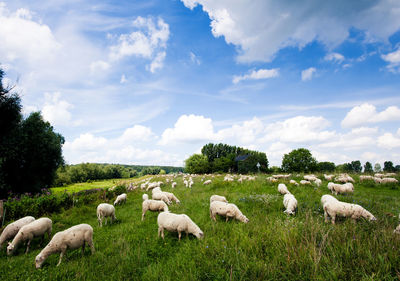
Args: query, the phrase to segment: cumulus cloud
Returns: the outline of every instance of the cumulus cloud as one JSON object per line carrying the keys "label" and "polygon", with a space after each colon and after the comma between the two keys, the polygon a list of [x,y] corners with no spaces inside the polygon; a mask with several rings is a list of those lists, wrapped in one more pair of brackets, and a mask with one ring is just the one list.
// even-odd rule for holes
{"label": "cumulus cloud", "polygon": [[379,147],[386,149],[400,148],[400,134],[397,135],[399,136],[396,136],[391,133],[385,133],[385,134],[379,137],[377,142]]}
{"label": "cumulus cloud", "polygon": [[88,133],[84,133],[86,134],[82,134],[77,138],[72,141],[66,141],[64,145],[64,150],[68,151],[72,151],[80,153],[89,152],[98,150],[100,151],[104,151],[108,142],[104,137],[97,137],[92,134]]}
{"label": "cumulus cloud", "polygon": [[254,70],[247,74],[239,76],[234,76],[232,81],[235,84],[239,83],[240,81],[247,80],[258,80],[263,79],[274,78],[279,76],[279,69],[275,68],[276,69],[264,69]]}
{"label": "cumulus cloud", "polygon": [[378,112],[377,111],[375,106],[367,103],[361,104],[363,105],[353,107],[347,114],[341,123],[342,127],[347,128],[359,126],[364,124],[368,124],[381,122],[392,121],[396,121],[400,120],[400,109],[396,106],[391,106],[387,107],[384,111]]}
{"label": "cumulus cloud", "polygon": [[251,145],[257,142],[257,138],[264,130],[265,126],[259,118],[255,117],[253,119],[245,121],[240,124],[235,124],[228,128],[222,129],[217,132],[217,139],[224,140],[230,140],[234,143],[236,143],[247,146]]}
{"label": "cumulus cloud", "polygon": [[134,125],[134,126],[125,130],[122,135],[118,139],[119,142],[125,143],[140,142],[144,142],[149,141],[156,138],[155,134],[152,132],[151,128],[140,125]]}
{"label": "cumulus cloud", "polygon": [[381,58],[385,61],[389,63],[387,67],[389,71],[393,72],[395,73],[400,72],[400,49],[399,47],[396,51],[386,54],[381,55]]}
{"label": "cumulus cloud", "polygon": [[345,59],[344,56],[338,53],[330,53],[328,54],[323,58],[327,61],[332,61],[338,63],[342,63],[344,60]]}
{"label": "cumulus cloud", "polygon": [[242,62],[261,61],[269,61],[281,49],[288,46],[301,48],[314,40],[318,40],[330,48],[337,46],[349,37],[349,28],[355,28],[359,30],[365,30],[371,39],[384,41],[391,35],[398,31],[400,24],[400,2],[383,0],[377,1],[359,1],[355,4],[351,1],[344,0],[334,1],[324,1],[312,0],[305,2],[262,0],[234,1],[228,0],[215,1],[206,0],[181,0],[187,8],[193,9],[199,4],[208,15],[211,21],[211,32],[216,37],[223,36],[226,42],[236,46],[239,53],[238,60]]}
{"label": "cumulus cloud", "polygon": [[307,69],[306,69],[301,72],[301,77],[302,81],[306,81],[311,80],[313,76],[316,71],[316,68],[315,67],[311,67]]}
{"label": "cumulus cloud", "polygon": [[90,71],[92,74],[96,74],[101,73],[106,71],[110,68],[110,64],[109,63],[102,60],[97,60],[99,61],[92,62],[90,65]]}
{"label": "cumulus cloud", "polygon": [[63,126],[74,125],[71,121],[72,121],[72,115],[70,111],[73,107],[73,105],[64,100],[61,99],[61,94],[58,92],[52,94],[47,92],[45,95],[45,104],[43,105],[42,112],[43,118],[48,121],[53,125]]}
{"label": "cumulus cloud", "polygon": [[166,53],[165,51],[167,42],[169,38],[169,26],[162,18],[158,18],[157,22],[150,17],[145,18],[140,16],[133,20],[132,27],[136,30],[128,34],[121,34],[118,39],[118,42],[110,47],[110,59],[114,61],[122,59],[125,57],[133,56],[140,57],[151,60],[151,64],[147,67],[149,71],[154,72],[158,69],[162,68]]}

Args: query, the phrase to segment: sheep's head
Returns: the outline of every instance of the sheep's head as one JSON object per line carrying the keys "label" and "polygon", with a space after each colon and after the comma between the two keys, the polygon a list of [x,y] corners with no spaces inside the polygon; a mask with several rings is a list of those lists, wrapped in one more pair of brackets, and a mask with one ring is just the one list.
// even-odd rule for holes
{"label": "sheep's head", "polygon": [[239,218],[240,221],[244,223],[248,223],[249,221],[249,220],[245,215],[241,215]]}
{"label": "sheep's head", "polygon": [[199,229],[201,228],[198,228],[198,232],[197,230],[194,234],[198,239],[202,239],[204,237],[204,233]]}
{"label": "sheep's head", "polygon": [[376,217],[372,215],[369,211],[365,210],[363,213],[363,217],[367,218],[368,219],[370,220],[368,221],[376,221],[377,219]]}
{"label": "sheep's head", "polygon": [[36,256],[35,261],[35,265],[36,269],[42,268],[41,267],[42,265],[45,260],[44,255],[43,257],[40,253]]}
{"label": "sheep's head", "polygon": [[11,243],[9,241],[7,248],[7,255],[9,255],[13,254],[15,250],[15,246]]}

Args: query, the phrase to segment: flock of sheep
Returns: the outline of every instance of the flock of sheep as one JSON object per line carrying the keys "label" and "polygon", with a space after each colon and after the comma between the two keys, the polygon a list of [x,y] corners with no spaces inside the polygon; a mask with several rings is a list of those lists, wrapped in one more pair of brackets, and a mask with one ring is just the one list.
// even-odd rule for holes
{"label": "flock of sheep", "polygon": [[[195,235],[200,240],[204,235],[203,231],[185,214],[176,214],[169,212],[168,206],[173,202],[180,204],[179,199],[172,193],[161,190],[162,181],[150,182],[151,178],[146,180],[142,180],[142,184],[138,185],[129,184],[128,192],[139,188],[147,191],[152,190],[152,200],[145,192],[142,197],[142,222],[147,211],[160,212],[157,218],[158,230],[158,236],[164,238],[164,230],[177,232],[180,241],[182,232]],[[93,228],[87,224],[80,224],[56,233],[45,248],[35,258],[35,268],[40,268],[45,260],[52,254],[61,253],[57,267],[60,263],[67,249],[76,249],[81,247],[83,254],[86,243],[90,246],[92,253],[95,251],[93,243]],[[4,242],[13,239],[8,244],[7,255],[13,254],[21,242],[27,242],[26,254],[29,250],[30,244],[34,237],[43,237],[47,233],[50,240],[52,228],[52,221],[48,218],[40,218],[36,220],[32,216],[27,216],[8,225],[0,236],[0,249]],[[323,207],[325,222],[328,222],[328,216],[334,225],[337,216],[348,217],[356,220],[362,217],[372,221],[377,220],[371,213],[359,205],[339,201],[331,195],[326,194],[321,197],[321,203]],[[225,217],[227,222],[231,217],[247,224],[249,220],[234,203],[229,203],[224,196],[212,195],[210,199],[210,218],[216,222],[216,214]],[[326,180],[334,180],[343,184],[329,182],[327,187],[334,195],[354,192],[354,181],[347,173],[338,176],[330,175],[323,175]],[[99,204],[97,208],[97,218],[100,226],[110,218],[111,223],[116,219],[114,206],[125,203],[127,199],[127,194],[123,193],[116,198],[113,205],[106,203]],[[286,215],[294,215],[297,208],[297,200],[284,183],[278,183],[278,192],[283,195],[283,203]],[[390,177],[396,174],[375,174],[375,176],[360,176],[360,181],[373,180],[378,183],[397,183],[397,179]],[[305,175],[300,184],[315,185],[319,187],[323,182],[314,175]],[[191,188],[193,184],[193,177],[197,175],[183,175],[183,182],[186,187]],[[274,175],[266,179],[272,182],[277,182],[282,179],[288,180],[291,175]],[[241,184],[244,180],[251,181],[255,180],[256,176],[246,176],[242,175],[236,180]],[[171,187],[175,188],[177,184],[169,174],[166,179],[166,183],[171,183]],[[224,181],[234,181],[238,176],[228,175],[224,176]],[[201,180],[204,185],[212,184],[212,179],[205,180],[206,174]],[[393,232],[400,235],[400,224]],[[290,179],[289,184],[300,185],[295,181]],[[215,175],[207,175],[213,178]]]}

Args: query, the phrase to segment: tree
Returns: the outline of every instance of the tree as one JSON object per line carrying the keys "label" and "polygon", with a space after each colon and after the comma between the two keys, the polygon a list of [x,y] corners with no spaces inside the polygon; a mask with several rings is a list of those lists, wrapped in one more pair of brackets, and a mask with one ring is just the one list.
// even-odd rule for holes
{"label": "tree", "polygon": [[374,172],[381,172],[381,165],[378,163],[377,162],[374,166]]}
{"label": "tree", "polygon": [[334,171],[336,166],[335,165],[333,162],[318,162],[317,165],[317,170],[320,172],[332,172]]}
{"label": "tree", "polygon": [[283,156],[282,165],[282,170],[285,172],[309,172],[316,171],[317,167],[317,162],[308,149],[302,148],[297,149],[293,150],[289,153]]}
{"label": "tree", "polygon": [[395,170],[394,165],[393,167],[393,162],[391,161],[386,161],[385,160],[384,165],[383,171],[388,172],[394,172]]}
{"label": "tree", "polygon": [[210,168],[208,160],[206,156],[201,154],[194,154],[185,160],[185,170],[187,173],[198,174],[208,173],[210,170]]}
{"label": "tree", "polygon": [[400,165],[396,165],[395,168],[395,172],[400,172]]}
{"label": "tree", "polygon": [[352,172],[359,173],[361,173],[362,169],[361,162],[358,160],[354,161],[351,162]]}
{"label": "tree", "polygon": [[364,166],[364,173],[373,173],[372,163],[371,165],[371,163],[367,161]]}

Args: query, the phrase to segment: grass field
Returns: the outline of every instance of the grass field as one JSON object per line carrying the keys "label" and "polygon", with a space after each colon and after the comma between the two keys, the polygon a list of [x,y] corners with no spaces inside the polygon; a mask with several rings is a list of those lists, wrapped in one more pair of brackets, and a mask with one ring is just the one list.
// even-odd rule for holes
{"label": "grass field", "polygon": [[[399,185],[383,186],[356,183],[354,195],[338,196],[339,200],[358,203],[370,211],[379,219],[375,222],[361,221],[354,223],[348,219],[339,219],[336,225],[325,224],[320,203],[321,195],[328,193],[326,180],[320,188],[306,186],[297,187],[288,185],[289,190],[295,195],[299,203],[296,215],[289,217],[283,213],[283,196],[277,193],[277,184],[268,183],[262,175],[255,182],[233,183],[222,182],[222,177],[215,178],[210,186],[203,186],[197,177],[191,190],[184,187],[181,178],[177,179],[178,185],[173,191],[169,185],[162,189],[174,193],[181,201],[181,205],[171,205],[170,212],[188,214],[205,233],[204,239],[198,240],[192,236],[183,236],[179,243],[177,233],[166,232],[165,241],[157,237],[157,213],[148,212],[144,221],[141,221],[142,191],[129,192],[127,204],[116,207],[117,223],[99,228],[96,219],[96,207],[98,202],[70,209],[60,214],[52,215],[54,233],[76,224],[87,223],[93,226],[96,252],[93,256],[88,248],[82,258],[80,250],[68,251],[62,265],[56,267],[59,255],[50,256],[41,269],[35,270],[34,259],[41,249],[37,238],[31,245],[31,252],[25,256],[24,247],[20,247],[15,256],[7,257],[4,246],[0,253],[0,280],[151,280],[398,280],[400,276],[400,240],[393,235],[393,230],[398,224],[398,214],[400,210]],[[232,221],[226,222],[220,217],[215,224],[209,217],[209,197],[213,194],[223,195],[231,202],[236,204],[250,220],[248,224]]]}

